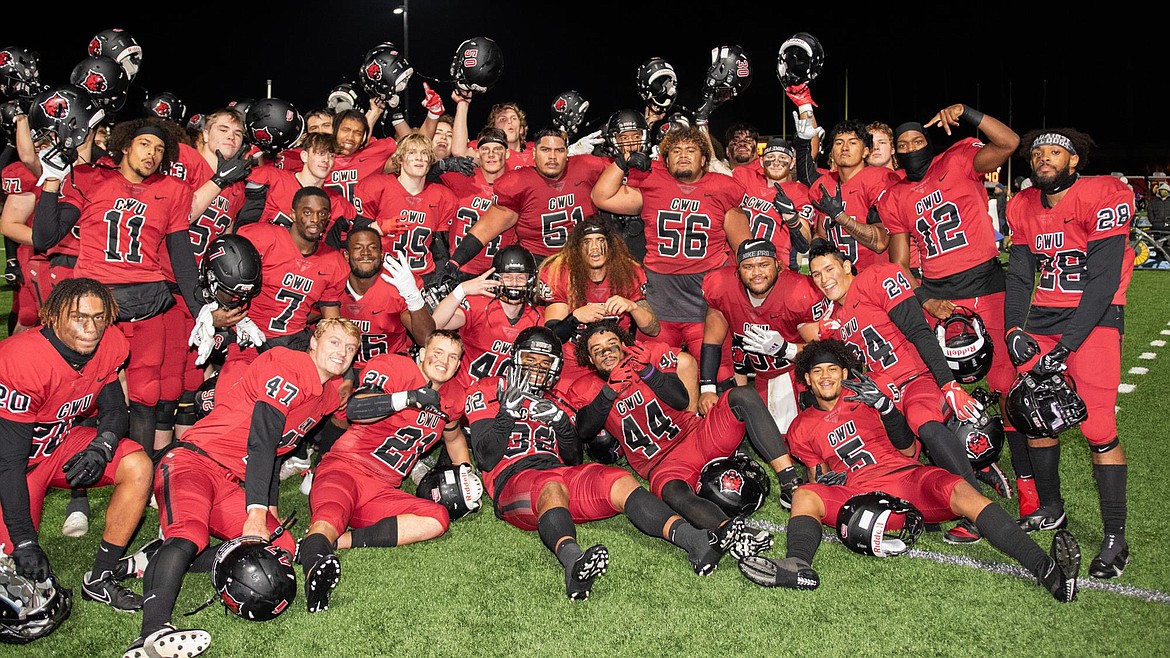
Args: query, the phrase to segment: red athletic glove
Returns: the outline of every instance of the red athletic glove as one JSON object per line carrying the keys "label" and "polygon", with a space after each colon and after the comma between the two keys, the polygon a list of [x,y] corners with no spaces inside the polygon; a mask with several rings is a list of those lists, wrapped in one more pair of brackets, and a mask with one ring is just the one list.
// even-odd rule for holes
{"label": "red athletic glove", "polygon": [[425,97],[421,105],[428,110],[428,119],[436,119],[445,113],[445,109],[441,95],[435,91],[424,80],[423,85],[425,93]]}
{"label": "red athletic glove", "polygon": [[806,82],[801,84],[792,86],[785,88],[785,92],[789,99],[801,110],[805,105],[817,107],[811,95],[811,90]]}
{"label": "red athletic glove", "polygon": [[947,401],[960,421],[969,421],[978,420],[982,415],[984,407],[979,401],[975,399],[955,381],[950,381],[941,387]]}

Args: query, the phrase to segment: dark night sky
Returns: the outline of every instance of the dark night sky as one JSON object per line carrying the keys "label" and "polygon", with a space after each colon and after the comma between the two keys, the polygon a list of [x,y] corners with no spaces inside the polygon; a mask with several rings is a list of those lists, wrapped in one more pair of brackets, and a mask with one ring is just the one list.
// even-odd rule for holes
{"label": "dark night sky", "polygon": [[[905,9],[857,10],[840,3],[816,3],[817,9],[791,9],[795,3],[712,2],[708,3],[530,3],[446,0],[410,0],[408,58],[418,74],[412,82],[412,123],[421,122],[421,75],[445,81],[454,50],[465,37],[489,36],[501,45],[506,66],[499,84],[471,105],[471,132],[478,132],[493,102],[516,101],[527,111],[533,129],[549,121],[549,103],[559,91],[577,89],[592,103],[587,121],[599,125],[616,109],[639,106],[632,78],[639,63],[655,55],[671,61],[680,78],[680,102],[694,109],[712,46],[740,44],[754,61],[751,88],[712,115],[713,133],[718,136],[732,120],[750,120],[766,135],[792,131],[791,110],[774,72],[778,47],[792,32],[807,31],[821,39],[827,63],[813,87],[819,121],[825,128],[844,118],[891,123],[926,119],[944,105],[963,101],[1006,121],[1020,134],[1037,127],[1073,126],[1090,133],[1099,145],[1087,172],[1141,174],[1170,161],[1170,131],[1146,127],[1165,116],[1164,65],[1158,61],[1170,34],[1156,15],[1076,13],[1066,5],[955,3],[915,3],[929,18],[916,22]],[[59,7],[0,25],[0,45],[20,45],[42,53],[42,80],[65,83],[72,66],[84,57],[88,39],[103,28],[120,27],[130,32],[144,49],[144,63],[122,117],[136,116],[146,92],[173,91],[194,111],[206,111],[239,98],[263,98],[270,78],[274,95],[291,101],[303,112],[321,105],[334,84],[355,77],[364,52],[385,39],[404,46],[402,18],[391,13],[395,0],[342,0],[333,2],[258,2],[175,4],[120,2],[67,12]],[[446,97],[451,87],[446,82],[435,85]],[[1014,158],[1015,174],[1022,173],[1023,162]],[[37,28],[16,31],[20,22]],[[179,20],[161,15],[181,12]]]}

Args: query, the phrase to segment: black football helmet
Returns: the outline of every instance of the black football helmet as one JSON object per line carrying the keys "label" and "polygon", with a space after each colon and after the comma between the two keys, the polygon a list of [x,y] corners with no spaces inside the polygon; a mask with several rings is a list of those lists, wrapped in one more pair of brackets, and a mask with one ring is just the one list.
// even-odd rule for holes
{"label": "black football helmet", "polygon": [[464,92],[485,93],[497,82],[502,72],[503,64],[502,51],[496,42],[486,37],[476,37],[465,41],[456,49],[450,69],[455,88]]}
{"label": "black football helmet", "polygon": [[368,51],[359,70],[359,77],[366,92],[372,96],[380,99],[392,108],[397,107],[400,101],[399,95],[406,89],[408,83],[414,72],[412,67],[394,44],[386,42]]}
{"label": "black football helmet", "polygon": [[134,80],[142,62],[142,49],[131,35],[121,28],[105,29],[90,40],[87,53],[91,56],[106,56],[116,61],[125,71],[129,80]]}
{"label": "black football helmet", "polygon": [[983,388],[976,388],[971,395],[984,405],[984,414],[979,423],[972,421],[960,421],[953,415],[946,424],[965,444],[967,457],[973,469],[978,470],[985,468],[996,462],[1000,456],[1005,440],[1003,421],[998,413],[992,413],[992,406],[995,402],[989,392]]}
{"label": "black football helmet", "polygon": [[234,110],[239,113],[242,119],[246,117],[251,105],[255,102],[254,99],[248,98],[233,100],[227,104],[227,107]]}
{"label": "black football helmet", "polygon": [[[510,368],[520,371],[523,385],[529,394],[540,395],[549,392],[556,386],[563,368],[563,345],[559,338],[548,328],[540,325],[523,329],[514,340],[510,363]],[[525,354],[535,354],[551,357],[551,362],[548,367],[522,364]]]}
{"label": "black football helmet", "polygon": [[[852,496],[840,509],[837,516],[837,535],[846,547],[859,554],[880,557],[892,557],[906,552],[913,546],[924,530],[925,524],[921,513],[908,501],[879,491]],[[887,530],[892,521],[897,521],[899,516],[903,526],[896,530]]]}
{"label": "black football helmet", "polygon": [[618,111],[611,115],[606,125],[604,134],[607,148],[612,156],[627,151],[647,151],[649,146],[649,133],[645,117],[639,112],[628,109]]}
{"label": "black football helmet", "polygon": [[16,144],[16,117],[26,114],[25,110],[19,101],[15,100],[10,100],[0,104],[0,134],[8,144]]}
{"label": "black football helmet", "polygon": [[783,86],[788,87],[807,83],[817,78],[823,66],[824,60],[824,51],[818,39],[807,32],[798,32],[782,44],[778,53],[777,74]]}
{"label": "black football helmet", "polygon": [[1087,418],[1087,408],[1084,401],[1077,393],[1073,381],[1061,372],[1041,379],[1030,372],[1023,372],[1017,379],[1004,398],[1003,411],[1009,424],[1029,438],[1056,437],[1061,433],[1078,425]]}
{"label": "black football helmet", "polygon": [[204,115],[201,113],[195,113],[187,120],[186,129],[189,130],[201,131],[204,126]]}
{"label": "black football helmet", "polygon": [[552,122],[555,127],[567,133],[571,136],[576,134],[584,120],[589,106],[589,101],[585,100],[581,94],[574,90],[568,90],[558,95],[552,102],[551,106]]}
{"label": "black football helmet", "polygon": [[147,98],[143,105],[147,115],[170,120],[182,126],[188,109],[184,102],[176,95],[170,92],[160,92]]}
{"label": "black football helmet", "polygon": [[105,114],[85,88],[74,85],[64,85],[50,88],[34,98],[29,111],[29,126],[34,139],[40,139],[51,135],[56,142],[40,154],[42,158],[62,168],[73,164],[78,156],[78,149],[88,137],[92,129],[105,118]]}
{"label": "black football helmet", "polygon": [[11,46],[0,50],[0,96],[9,99],[32,96],[41,90],[39,67],[39,53],[21,47]]}
{"label": "black football helmet", "polygon": [[252,103],[248,110],[244,123],[246,137],[250,143],[268,153],[275,153],[292,147],[303,136],[305,125],[304,118],[290,102],[277,98],[266,98]]}
{"label": "black football helmet", "polygon": [[261,255],[248,239],[235,233],[227,233],[212,240],[201,263],[201,281],[206,302],[214,301],[224,308],[234,309],[245,305],[260,293],[262,278]]}
{"label": "black football helmet", "polygon": [[227,541],[218,547],[212,566],[212,582],[222,602],[227,609],[238,616],[253,621],[267,621],[279,616],[295,600],[297,587],[292,555],[285,550],[260,537],[246,536]]}
{"label": "black football helmet", "polygon": [[674,102],[677,96],[677,76],[672,66],[665,60],[659,57],[653,57],[640,65],[636,74],[637,91],[643,100],[663,110],[669,108]]}
{"label": "black football helmet", "polygon": [[54,578],[38,583],[18,575],[10,556],[2,556],[0,560],[0,642],[8,644],[25,644],[51,634],[70,616],[72,607],[72,591],[58,584]]}
{"label": "black football helmet", "polygon": [[450,520],[456,520],[478,510],[483,492],[483,483],[468,464],[457,465],[448,464],[438,466],[427,472],[419,481],[416,490],[416,496],[438,503],[448,509]]}
{"label": "black football helmet", "polygon": [[701,471],[696,494],[715,503],[730,517],[752,514],[762,506],[770,492],[770,480],[757,462],[746,454],[737,452],[727,458],[717,458],[708,462]]}
{"label": "black football helmet", "polygon": [[704,97],[714,98],[718,102],[726,102],[744,91],[750,84],[752,77],[752,67],[746,52],[738,45],[715,47],[711,52],[712,63],[708,69],[703,90]]}
{"label": "black football helmet", "polygon": [[587,452],[593,461],[603,464],[615,464],[620,461],[623,456],[621,445],[608,431],[601,429],[596,436],[586,441],[585,446]]}
{"label": "black football helmet", "polygon": [[500,285],[497,289],[497,297],[505,301],[516,302],[532,299],[536,288],[537,268],[533,255],[525,248],[517,244],[501,248],[492,259],[492,266],[495,270],[491,277],[498,281],[502,275],[508,273],[522,273],[527,275],[527,282],[523,288]]}
{"label": "black football helmet", "polygon": [[87,90],[98,105],[108,113],[116,112],[122,108],[127,99],[130,81],[124,69],[110,57],[100,55],[86,57],[74,67],[71,73],[70,82]]}
{"label": "black football helmet", "polygon": [[651,134],[654,144],[659,144],[669,131],[672,130],[690,127],[694,125],[694,115],[689,109],[677,104],[675,110],[665,117],[657,121],[651,129]]}
{"label": "black football helmet", "polygon": [[980,316],[972,310],[958,305],[947,319],[937,321],[935,327],[937,337],[950,369],[956,380],[964,384],[972,384],[984,378],[991,369],[994,352],[994,345]]}
{"label": "black football helmet", "polygon": [[327,99],[326,107],[332,112],[336,114],[357,106],[359,99],[358,94],[351,83],[346,82],[336,85],[330,92]]}

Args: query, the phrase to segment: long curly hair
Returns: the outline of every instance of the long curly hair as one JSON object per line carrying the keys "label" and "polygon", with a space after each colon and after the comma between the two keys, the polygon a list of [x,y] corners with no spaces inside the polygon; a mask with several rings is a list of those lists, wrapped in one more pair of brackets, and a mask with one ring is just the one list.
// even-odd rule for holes
{"label": "long curly hair", "polygon": [[138,130],[146,126],[151,126],[158,129],[165,135],[163,156],[156,171],[164,174],[170,171],[171,165],[179,158],[179,145],[185,136],[184,129],[172,121],[151,116],[121,122],[115,125],[111,131],[107,144],[107,150],[115,163],[120,165],[124,155],[123,150],[129,146]]}
{"label": "long curly hair", "polygon": [[590,282],[588,265],[583,252],[584,239],[588,231],[600,230],[607,244],[606,277],[611,295],[619,295],[627,298],[639,293],[636,273],[638,264],[632,256],[624,239],[612,222],[603,216],[596,214],[587,218],[575,226],[568,236],[565,246],[559,253],[545,261],[542,267],[555,277],[563,271],[568,272],[568,303],[572,310],[587,304],[586,290]]}

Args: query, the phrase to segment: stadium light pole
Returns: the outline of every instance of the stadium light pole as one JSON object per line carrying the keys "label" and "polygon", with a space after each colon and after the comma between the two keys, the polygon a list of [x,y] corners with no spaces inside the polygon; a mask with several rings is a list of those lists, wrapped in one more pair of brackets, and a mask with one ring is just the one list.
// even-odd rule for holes
{"label": "stadium light pole", "polygon": [[[409,47],[409,40],[408,21],[409,15],[408,4],[408,0],[403,0],[401,5],[395,7],[392,11],[393,14],[402,18],[403,36],[403,55],[407,62],[410,62]],[[410,91],[409,86],[403,93],[403,111],[409,124],[410,98]]]}

